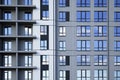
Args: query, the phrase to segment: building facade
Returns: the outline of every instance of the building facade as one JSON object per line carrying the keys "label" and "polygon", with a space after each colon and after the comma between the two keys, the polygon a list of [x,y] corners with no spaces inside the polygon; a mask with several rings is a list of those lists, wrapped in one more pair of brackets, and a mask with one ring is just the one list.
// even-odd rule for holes
{"label": "building facade", "polygon": [[0,3],[0,61],[0,80],[120,80],[120,0],[1,0]]}

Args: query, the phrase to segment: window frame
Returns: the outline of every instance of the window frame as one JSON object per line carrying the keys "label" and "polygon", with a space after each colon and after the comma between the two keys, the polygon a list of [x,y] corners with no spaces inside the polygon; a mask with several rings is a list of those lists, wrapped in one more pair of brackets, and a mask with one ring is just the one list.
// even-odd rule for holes
{"label": "window frame", "polygon": [[49,10],[42,10],[42,17],[41,15],[42,19],[43,20],[48,20],[49,18]]}
{"label": "window frame", "polygon": [[90,7],[90,0],[76,0],[76,3],[77,7]]}
{"label": "window frame", "polygon": [[48,65],[49,63],[49,56],[47,55],[41,55],[41,61],[42,65]]}
{"label": "window frame", "polygon": [[69,21],[70,17],[69,12],[67,11],[59,11],[59,14],[58,21],[63,22]]}
{"label": "window frame", "polygon": [[24,0],[24,5],[32,5],[32,0]]}
{"label": "window frame", "polygon": [[32,55],[25,55],[25,66],[32,66],[32,63],[33,59]]}
{"label": "window frame", "polygon": [[11,67],[12,65],[12,56],[10,55],[4,55],[4,66],[7,67]]}
{"label": "window frame", "polygon": [[3,19],[6,20],[11,20],[12,18],[12,12],[10,11],[4,11],[4,14]]}
{"label": "window frame", "polygon": [[120,37],[120,26],[115,26],[114,29],[114,36],[116,37]]}
{"label": "window frame", "polygon": [[69,56],[65,56],[61,55],[60,57],[59,55],[59,65],[62,66],[68,66],[69,64]]}
{"label": "window frame", "polygon": [[31,36],[32,34],[32,27],[30,26],[25,26],[24,29],[24,35],[27,36]]}
{"label": "window frame", "polygon": [[[120,42],[119,40],[115,40],[114,43],[114,50],[116,51],[120,51],[120,44],[119,46]],[[117,43],[118,43],[118,44],[117,45]]]}
{"label": "window frame", "polygon": [[3,4],[6,5],[11,5],[12,3],[12,1],[10,0],[3,0]]}
{"label": "window frame", "polygon": [[97,7],[107,7],[107,0],[94,0],[94,6]]}
{"label": "window frame", "polygon": [[120,22],[120,12],[116,11],[114,13],[114,21],[116,22]]}
{"label": "window frame", "polygon": [[120,7],[120,1],[118,0],[114,0],[114,7]]}
{"label": "window frame", "polygon": [[4,51],[12,51],[12,41],[5,41],[3,42],[4,48],[3,47]]}
{"label": "window frame", "polygon": [[11,35],[12,33],[12,27],[10,26],[4,26],[3,29],[3,35]]}
{"label": "window frame", "polygon": [[77,80],[90,80],[91,76],[90,74],[90,70],[88,69],[81,69],[77,70]]}
{"label": "window frame", "polygon": [[66,49],[66,41],[59,41],[59,50],[61,51],[65,51]]}
{"label": "window frame", "polygon": [[24,71],[25,77],[24,75],[25,80],[32,80],[32,71],[30,70],[26,70]]}
{"label": "window frame", "polygon": [[41,25],[40,28],[40,35],[48,35],[48,25]]}
{"label": "window frame", "polygon": [[[90,40],[77,40],[76,45],[77,43],[76,48],[76,50],[79,51],[90,51],[90,45],[91,47]],[[89,45],[88,46],[88,44],[89,44]]]}
{"label": "window frame", "polygon": [[32,20],[32,12],[24,12],[24,20]]}
{"label": "window frame", "polygon": [[49,80],[49,70],[42,70],[42,80]]}
{"label": "window frame", "polygon": [[116,66],[120,66],[120,56],[114,56],[114,65]]}
{"label": "window frame", "polygon": [[[97,51],[106,51],[107,49],[107,40],[94,40],[94,50]],[[105,43],[105,44],[104,45],[104,43]]]}
{"label": "window frame", "polygon": [[119,80],[120,79],[120,75],[118,74],[120,74],[120,70],[115,70],[114,73],[114,80]]}
{"label": "window frame", "polygon": [[106,22],[107,20],[107,11],[94,11],[94,22]]}
{"label": "window frame", "polygon": [[108,72],[107,74],[107,70],[103,69],[96,69],[98,70],[94,70],[94,80],[99,80],[99,79],[103,80],[107,80],[108,77],[107,76]]}
{"label": "window frame", "polygon": [[25,48],[23,49],[26,51],[32,51],[32,44],[33,46],[32,41],[25,41],[24,44]]}
{"label": "window frame", "polygon": [[77,66],[90,66],[91,62],[91,59],[89,55],[78,55],[80,56],[76,56],[77,60]]}
{"label": "window frame", "polygon": [[49,5],[49,0],[41,0],[43,6],[44,5]]}
{"label": "window frame", "polygon": [[12,80],[12,71],[10,70],[5,70],[4,73],[4,80]]}
{"label": "window frame", "polygon": [[76,29],[76,35],[82,37],[90,37],[91,33],[91,27],[86,25],[87,26],[77,26]]}
{"label": "window frame", "polygon": [[91,16],[90,11],[77,11],[77,15],[76,13],[77,17],[76,15],[76,21],[79,22],[90,22]]}
{"label": "window frame", "polygon": [[59,36],[63,36],[61,37],[66,36],[66,27],[64,26],[59,26]]}
{"label": "window frame", "polygon": [[106,37],[107,35],[107,26],[95,26],[94,29],[94,36],[97,37]]}
{"label": "window frame", "polygon": [[40,40],[40,50],[47,50],[48,48],[48,41],[46,40]]}
{"label": "window frame", "polygon": [[107,56],[105,55],[97,55],[95,56],[94,57],[94,65],[97,66],[107,66]]}

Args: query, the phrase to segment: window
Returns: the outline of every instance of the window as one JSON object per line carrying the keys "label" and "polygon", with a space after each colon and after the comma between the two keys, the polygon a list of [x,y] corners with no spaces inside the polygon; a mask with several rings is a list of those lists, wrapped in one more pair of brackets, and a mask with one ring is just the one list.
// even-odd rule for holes
{"label": "window", "polygon": [[48,65],[49,63],[49,56],[45,55],[42,55],[41,57],[42,61],[42,65]]}
{"label": "window", "polygon": [[5,70],[4,73],[4,80],[12,80],[12,71]]}
{"label": "window", "polygon": [[67,80],[68,79],[69,80],[70,73],[68,72],[70,71],[60,70],[59,73],[59,80]]}
{"label": "window", "polygon": [[25,20],[31,20],[32,18],[32,13],[30,12],[25,12],[24,16]]}
{"label": "window", "polygon": [[90,70],[86,70],[82,69],[81,70],[77,70],[77,80],[90,80]]}
{"label": "window", "polygon": [[120,70],[115,70],[114,73],[114,80],[120,80]]}
{"label": "window", "polygon": [[4,0],[4,5],[11,5],[11,0]]}
{"label": "window", "polygon": [[80,66],[86,66],[90,65],[90,56],[84,55],[80,55],[82,56],[77,56],[77,65]]}
{"label": "window", "polygon": [[77,43],[77,50],[84,51],[90,50],[90,41],[88,40],[78,40]]}
{"label": "window", "polygon": [[69,56],[59,56],[59,65],[69,65]]}
{"label": "window", "polygon": [[24,30],[24,34],[27,36],[33,35],[32,34],[32,30],[31,26],[29,27],[30,26],[25,26]]}
{"label": "window", "polygon": [[107,41],[105,40],[98,40],[94,41],[94,50],[99,51],[103,51],[107,50]]}
{"label": "window", "polygon": [[30,41],[25,41],[24,43],[25,47],[25,51],[31,51],[32,49],[32,42]]}
{"label": "window", "polygon": [[94,80],[107,80],[107,70],[94,70]]}
{"label": "window", "polygon": [[77,29],[76,33],[77,31],[77,36],[86,37],[90,36],[91,32],[90,34],[90,26],[77,26],[77,27],[76,31]]}
{"label": "window", "polygon": [[49,18],[49,11],[47,10],[43,10],[42,13],[42,19],[44,20]]}
{"label": "window", "polygon": [[120,7],[120,0],[114,0],[114,6],[116,7]]}
{"label": "window", "polygon": [[94,21],[97,22],[106,22],[107,20],[107,12],[105,11],[95,11],[94,14]]}
{"label": "window", "polygon": [[114,65],[118,66],[119,64],[120,66],[120,56],[115,56],[114,59]]}
{"label": "window", "polygon": [[4,14],[4,20],[11,20],[12,18],[12,13],[8,11],[5,11]]}
{"label": "window", "polygon": [[23,0],[25,1],[24,4],[27,5],[32,5],[32,0]]}
{"label": "window", "polygon": [[98,66],[103,65],[107,65],[107,56],[103,55],[97,55],[99,56],[94,56],[94,65],[100,65]]}
{"label": "window", "polygon": [[4,50],[7,51],[11,51],[12,49],[12,42],[10,41],[4,41]]}
{"label": "window", "polygon": [[94,29],[94,36],[97,37],[103,37],[107,36],[107,27],[105,26],[95,26]]}
{"label": "window", "polygon": [[4,66],[7,66],[5,67],[10,66],[8,67],[12,66],[12,56],[10,55],[4,55]]}
{"label": "window", "polygon": [[25,70],[25,80],[32,80],[32,71],[30,70]]}
{"label": "window", "polygon": [[60,7],[64,7],[69,6],[69,0],[59,0],[59,5]]}
{"label": "window", "polygon": [[94,0],[94,6],[97,7],[106,7],[107,5],[107,0]]}
{"label": "window", "polygon": [[48,34],[47,29],[48,31],[48,26],[46,25],[41,25],[40,28],[40,34],[43,35],[47,35]]}
{"label": "window", "polygon": [[47,50],[48,48],[47,40],[41,40],[40,43],[40,49],[43,50]]}
{"label": "window", "polygon": [[90,5],[90,0],[77,0],[76,6],[77,5],[79,7],[89,7]]}
{"label": "window", "polygon": [[5,35],[11,35],[12,34],[12,30],[11,26],[4,26],[3,30],[4,28],[3,33]]}
{"label": "window", "polygon": [[120,12],[115,12],[114,15],[114,21],[116,22],[120,22]]}
{"label": "window", "polygon": [[66,50],[66,42],[64,41],[59,41],[59,50]]}
{"label": "window", "polygon": [[43,70],[42,73],[42,80],[49,80],[49,71],[47,70]]}
{"label": "window", "polygon": [[120,51],[120,41],[114,41],[114,50],[119,51]]}
{"label": "window", "polygon": [[42,5],[48,5],[49,4],[49,0],[42,0]]}
{"label": "window", "polygon": [[25,55],[25,66],[32,66],[32,56],[31,55],[27,55],[26,57]]}
{"label": "window", "polygon": [[89,22],[90,20],[90,11],[77,11],[77,21],[82,22]]}
{"label": "window", "polygon": [[66,34],[66,27],[64,26],[59,26],[59,36],[65,36]]}
{"label": "window", "polygon": [[120,26],[115,26],[114,29],[114,36],[119,37],[120,37]]}
{"label": "window", "polygon": [[59,13],[59,21],[69,21],[69,12],[61,11]]}

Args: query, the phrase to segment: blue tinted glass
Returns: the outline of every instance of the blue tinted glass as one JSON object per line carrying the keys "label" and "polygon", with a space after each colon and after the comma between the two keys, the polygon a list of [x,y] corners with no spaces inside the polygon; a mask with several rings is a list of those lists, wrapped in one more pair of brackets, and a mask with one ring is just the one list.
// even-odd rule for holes
{"label": "blue tinted glass", "polygon": [[98,47],[98,41],[94,41],[94,47]]}
{"label": "blue tinted glass", "polygon": [[59,0],[59,6],[66,6],[66,0]]}
{"label": "blue tinted glass", "polygon": [[85,12],[82,12],[82,16],[80,17],[85,18]]}
{"label": "blue tinted glass", "polygon": [[48,5],[48,0],[42,0],[42,5]]}
{"label": "blue tinted glass", "polygon": [[103,12],[103,17],[106,18],[107,18],[107,16],[106,12]]}
{"label": "blue tinted glass", "polygon": [[103,33],[107,33],[107,27],[105,25],[103,28]]}
{"label": "blue tinted glass", "polygon": [[98,12],[94,12],[94,18],[98,18]]}
{"label": "blue tinted glass", "polygon": [[117,62],[120,62],[120,57],[117,56]]}
{"label": "blue tinted glass", "polygon": [[116,18],[117,13],[115,11],[114,16],[115,20]]}
{"label": "blue tinted glass", "polygon": [[103,41],[103,47],[107,47],[107,41]]}
{"label": "blue tinted glass", "polygon": [[77,12],[77,18],[80,18],[80,12]]}
{"label": "blue tinted glass", "polygon": [[94,33],[97,34],[98,32],[98,27],[94,27]]}
{"label": "blue tinted glass", "polygon": [[90,12],[87,12],[87,18],[90,18]]}
{"label": "blue tinted glass", "polygon": [[90,47],[90,41],[87,41],[87,45],[86,43],[87,47]]}
{"label": "blue tinted glass", "polygon": [[120,18],[120,12],[118,12],[117,15],[118,18]]}
{"label": "blue tinted glass", "polygon": [[117,42],[117,47],[120,47],[120,42]]}

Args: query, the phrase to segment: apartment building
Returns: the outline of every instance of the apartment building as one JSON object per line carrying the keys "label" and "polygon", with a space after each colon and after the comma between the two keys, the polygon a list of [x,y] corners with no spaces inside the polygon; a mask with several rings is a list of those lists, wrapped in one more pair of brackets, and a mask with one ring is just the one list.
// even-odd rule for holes
{"label": "apartment building", "polygon": [[120,80],[120,0],[1,0],[0,3],[0,61],[0,80]]}

